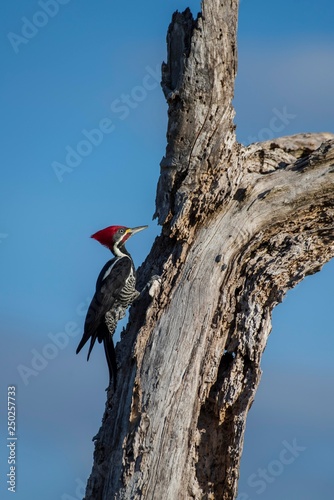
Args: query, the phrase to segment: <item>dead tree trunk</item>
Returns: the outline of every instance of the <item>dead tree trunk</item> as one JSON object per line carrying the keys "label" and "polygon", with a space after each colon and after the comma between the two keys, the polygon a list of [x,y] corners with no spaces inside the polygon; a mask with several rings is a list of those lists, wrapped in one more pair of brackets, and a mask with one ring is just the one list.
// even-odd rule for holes
{"label": "dead tree trunk", "polygon": [[174,14],[168,33],[168,61],[163,65],[162,84],[169,107],[168,141],[157,192],[156,214],[163,230],[139,272],[139,286],[144,287],[153,274],[160,276],[132,307],[129,326],[118,346],[119,384],[115,394],[109,394],[102,426],[97,436],[93,470],[87,486],[86,500],[113,499],[234,499],[236,495],[246,418],[260,379],[260,362],[271,328],[271,311],[287,292],[307,275],[318,271],[334,254],[334,136],[330,134],[303,134],[244,147],[236,142],[232,101],[236,68],[236,52],[237,0],[203,0],[202,13],[194,20],[189,10]]}

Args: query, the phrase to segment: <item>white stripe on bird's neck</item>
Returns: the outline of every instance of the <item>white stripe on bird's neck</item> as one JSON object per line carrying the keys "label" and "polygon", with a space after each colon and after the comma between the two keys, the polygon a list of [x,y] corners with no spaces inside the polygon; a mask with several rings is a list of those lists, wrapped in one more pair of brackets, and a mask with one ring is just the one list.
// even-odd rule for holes
{"label": "white stripe on bird's neck", "polygon": [[120,257],[128,256],[127,253],[122,252],[120,248],[119,248],[116,243],[113,248],[113,252],[115,256]]}

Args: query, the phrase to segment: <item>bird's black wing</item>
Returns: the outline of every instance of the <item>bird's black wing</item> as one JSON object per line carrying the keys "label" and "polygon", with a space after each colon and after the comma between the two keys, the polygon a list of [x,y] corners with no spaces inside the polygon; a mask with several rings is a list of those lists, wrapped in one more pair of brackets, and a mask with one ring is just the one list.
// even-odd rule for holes
{"label": "bird's black wing", "polygon": [[[89,339],[91,339],[90,347],[88,352],[87,361],[97,337],[100,343],[105,337],[108,329],[104,328],[105,322],[105,315],[107,311],[111,310],[117,300],[124,285],[126,279],[130,273],[132,265],[131,257],[125,256],[117,259],[113,259],[106,264],[100,273],[97,282],[97,288],[94,296],[88,309],[85,322],[83,336],[77,348],[76,353],[80,353],[79,352]],[[106,265],[110,263],[110,266]]]}
{"label": "bird's black wing", "polygon": [[120,258],[116,258],[116,257],[112,259],[111,259],[104,265],[99,274],[96,283],[96,291],[98,291],[101,287],[102,282],[105,275],[109,268],[112,268],[114,264]]}

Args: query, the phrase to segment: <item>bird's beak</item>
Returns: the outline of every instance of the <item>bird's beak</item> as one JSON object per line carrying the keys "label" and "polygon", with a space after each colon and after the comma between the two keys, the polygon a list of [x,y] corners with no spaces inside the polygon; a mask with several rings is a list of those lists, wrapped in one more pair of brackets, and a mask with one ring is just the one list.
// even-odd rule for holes
{"label": "bird's beak", "polygon": [[134,228],[130,228],[126,230],[126,233],[130,233],[129,234],[131,237],[132,235],[145,229],[149,227],[146,225],[144,226],[139,226]]}

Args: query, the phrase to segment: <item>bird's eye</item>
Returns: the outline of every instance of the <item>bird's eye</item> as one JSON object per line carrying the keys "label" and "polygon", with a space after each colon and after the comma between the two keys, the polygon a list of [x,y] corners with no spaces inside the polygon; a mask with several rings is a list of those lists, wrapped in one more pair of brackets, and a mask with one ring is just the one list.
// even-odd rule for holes
{"label": "bird's eye", "polygon": [[124,233],[124,229],[122,228],[118,231],[122,234]]}

